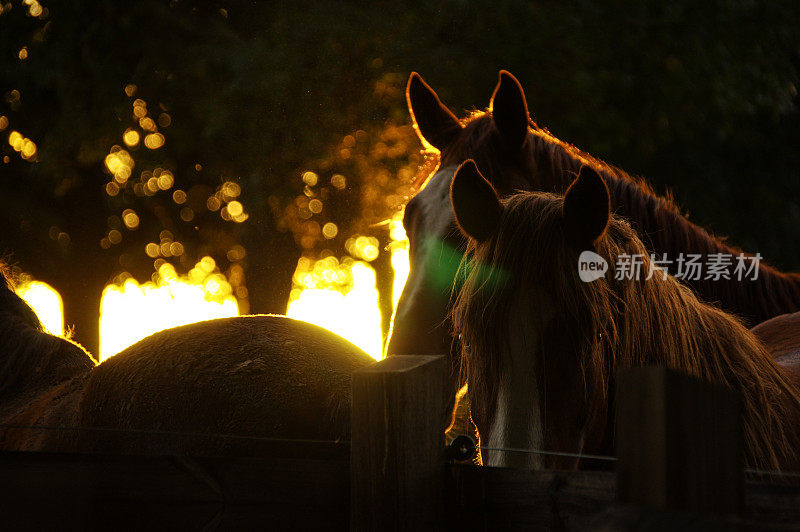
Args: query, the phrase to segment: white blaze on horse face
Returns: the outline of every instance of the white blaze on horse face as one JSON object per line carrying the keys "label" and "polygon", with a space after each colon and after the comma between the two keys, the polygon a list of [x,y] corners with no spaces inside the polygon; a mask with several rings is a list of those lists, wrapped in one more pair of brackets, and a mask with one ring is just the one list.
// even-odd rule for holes
{"label": "white blaze on horse face", "polygon": [[[513,334],[510,349],[500,353],[500,369],[496,416],[492,424],[490,434],[485,446],[489,448],[522,449],[541,450],[544,442],[540,405],[537,368],[541,366],[539,358],[547,355],[540,352],[541,336],[554,315],[552,300],[541,289],[535,289],[521,298],[523,304],[515,306],[521,311],[509,320],[507,331]],[[545,463],[541,454],[501,451],[488,451],[484,456],[486,466],[509,467],[527,469],[541,469]]]}
{"label": "white blaze on horse face", "polygon": [[[415,235],[415,242],[409,242],[416,247],[417,252],[425,250],[425,241],[434,238],[443,241],[446,234],[456,226],[449,193],[456,166],[448,166],[437,171],[424,187],[412,200],[420,212],[419,216],[424,223],[417,227],[420,234]],[[423,257],[417,257],[415,262],[419,264],[429,263]]]}

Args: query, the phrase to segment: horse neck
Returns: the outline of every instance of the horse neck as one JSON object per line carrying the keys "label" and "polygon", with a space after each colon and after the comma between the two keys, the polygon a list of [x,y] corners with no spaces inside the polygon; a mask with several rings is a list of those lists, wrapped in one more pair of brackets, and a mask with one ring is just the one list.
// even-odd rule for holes
{"label": "horse neck", "polygon": [[638,283],[628,282],[629,292],[620,294],[628,306],[621,321],[617,326],[620,342],[614,349],[618,365],[664,365],[733,390],[742,398],[746,462],[751,466],[777,468],[797,465],[797,451],[800,439],[797,426],[800,421],[800,390],[795,376],[775,363],[755,336],[735,318],[720,310],[700,302],[689,289],[671,278],[663,279],[654,277],[649,283],[659,285],[656,290],[648,290],[645,297],[635,295]]}
{"label": "horse neck", "polygon": [[[561,176],[561,182],[554,190],[566,189],[583,164],[591,165],[603,175],[610,192],[612,211],[629,219],[650,251],[673,262],[666,267],[673,276],[678,272],[677,256],[698,253],[700,264],[707,264],[709,255],[720,253],[734,257],[742,253],[740,249],[727,245],[684,217],[671,200],[658,196],[642,183],[636,181],[625,173],[576,149],[544,132],[538,131],[531,135],[534,157],[538,169],[536,175],[541,174],[551,181],[556,176]],[[725,310],[740,316],[749,327],[781,314],[800,311],[800,275],[783,273],[761,262],[757,279],[746,278],[741,280],[732,275],[730,279],[705,279],[705,271],[699,280],[684,280],[704,301],[717,304]]]}
{"label": "horse neck", "polygon": [[78,345],[68,340],[48,334],[15,315],[0,314],[0,398],[4,401],[23,395],[26,397],[90,371],[95,364],[90,355]]}
{"label": "horse neck", "polygon": [[[743,252],[739,249],[725,244],[681,215],[670,201],[660,198],[638,184],[629,179],[611,177],[608,181],[613,210],[629,218],[649,250],[672,261],[667,268],[673,276],[679,270],[676,261],[679,255],[700,254],[700,263],[707,264],[711,255],[721,254],[735,258]],[[704,272],[699,279],[685,280],[704,301],[716,302],[725,310],[741,316],[749,327],[775,316],[800,310],[800,275],[786,274],[762,263],[755,279],[749,276],[739,279],[734,274],[728,279],[707,279]]]}

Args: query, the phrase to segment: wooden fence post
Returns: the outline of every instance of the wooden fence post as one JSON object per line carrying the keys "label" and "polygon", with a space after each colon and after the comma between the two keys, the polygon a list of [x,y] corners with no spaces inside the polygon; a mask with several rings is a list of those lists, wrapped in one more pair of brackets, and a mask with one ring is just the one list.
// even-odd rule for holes
{"label": "wooden fence post", "polygon": [[351,435],[351,530],[421,530],[442,528],[444,503],[443,496],[445,471],[443,426],[448,365],[444,356],[392,356],[353,373]]}
{"label": "wooden fence post", "polygon": [[734,514],[740,512],[742,500],[742,443],[739,400],[733,392],[667,369],[658,367],[625,368],[618,372],[616,385],[618,477],[618,489],[620,502],[664,510],[706,513]]}

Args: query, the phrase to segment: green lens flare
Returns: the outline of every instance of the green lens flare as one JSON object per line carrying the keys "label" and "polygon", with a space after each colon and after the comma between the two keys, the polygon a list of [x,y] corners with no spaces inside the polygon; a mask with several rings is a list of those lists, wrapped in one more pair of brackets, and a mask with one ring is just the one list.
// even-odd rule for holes
{"label": "green lens flare", "polygon": [[462,285],[467,275],[475,270],[479,284],[491,288],[504,285],[508,279],[508,272],[501,269],[473,261],[466,262],[466,272],[459,273],[459,266],[463,259],[463,253],[438,237],[428,237],[425,241],[423,246],[428,275],[428,281],[434,289],[440,292],[444,292]]}

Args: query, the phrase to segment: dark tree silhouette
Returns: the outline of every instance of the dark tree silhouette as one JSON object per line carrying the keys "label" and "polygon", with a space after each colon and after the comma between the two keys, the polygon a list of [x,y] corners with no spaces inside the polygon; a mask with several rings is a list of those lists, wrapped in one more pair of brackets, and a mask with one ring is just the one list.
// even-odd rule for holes
{"label": "dark tree silhouette", "polygon": [[[77,338],[96,353],[97,307],[102,287],[123,269],[144,280],[152,274],[154,257],[145,254],[147,243],[161,243],[162,230],[185,247],[180,257],[165,257],[187,269],[202,255],[211,254],[223,270],[243,265],[251,311],[283,313],[299,254],[341,253],[349,235],[370,232],[387,244],[385,226],[371,226],[389,216],[409,191],[407,169],[418,163],[419,146],[408,128],[397,134],[399,148],[388,155],[377,147],[386,131],[409,122],[401,91],[409,71],[418,70],[455,111],[487,104],[498,68],[510,69],[524,84],[535,121],[584,149],[650,179],[659,188],[669,186],[698,222],[730,235],[733,241],[785,268],[800,268],[800,164],[796,141],[800,136],[797,88],[800,83],[800,9],[795,2],[734,2],[718,3],[630,1],[607,6],[594,2],[464,2],[457,0],[421,3],[300,2],[282,3],[224,1],[208,4],[155,0],[72,1],[47,4],[4,3],[0,19],[0,114],[9,121],[2,131],[0,174],[0,251],[11,252],[23,269],[54,285],[64,297],[67,323],[75,325]],[[239,185],[246,222],[227,221],[205,201],[220,192],[226,181]],[[135,163],[127,185],[113,197],[104,188],[114,179],[104,161],[114,145],[129,152]],[[321,177],[313,193],[325,198],[323,211],[302,219],[296,197],[307,197],[301,175],[311,169]],[[137,194],[134,184],[159,168],[170,172],[175,182],[166,190]],[[25,160],[6,140],[16,130],[36,144],[36,155]],[[375,261],[383,294],[390,280],[385,253]],[[320,238],[318,227],[331,220],[339,226],[337,238]],[[133,230],[121,223],[126,208],[135,211],[140,222]],[[154,149],[144,146],[147,134],[163,134],[165,145]],[[122,142],[126,130],[139,132],[140,142],[132,147]],[[134,114],[137,99],[145,103],[150,125]],[[334,174],[346,175],[346,189],[329,186]],[[177,203],[172,195],[177,188],[187,193],[189,203]],[[106,242],[112,229],[120,232],[119,243]],[[246,255],[228,254],[234,245],[243,245]],[[357,140],[353,146],[342,145],[348,135]],[[191,220],[180,214],[191,203]]]}

